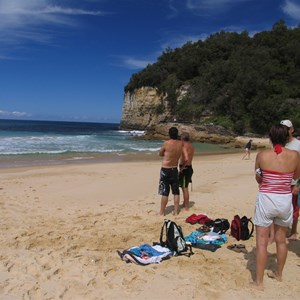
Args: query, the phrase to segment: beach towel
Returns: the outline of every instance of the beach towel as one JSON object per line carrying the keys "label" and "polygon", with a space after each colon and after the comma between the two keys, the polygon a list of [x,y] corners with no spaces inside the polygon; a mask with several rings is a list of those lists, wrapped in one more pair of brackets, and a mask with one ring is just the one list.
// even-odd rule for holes
{"label": "beach towel", "polygon": [[[186,241],[191,243],[193,248],[194,247],[199,248],[205,250],[215,251],[219,248],[225,243],[227,242],[227,238],[225,234],[220,234],[213,232],[202,232],[196,231],[185,237]],[[203,246],[205,245],[215,245],[213,246]]]}
{"label": "beach towel", "polygon": [[121,259],[127,263],[131,263],[130,262],[141,265],[155,264],[159,263],[163,260],[167,259],[173,256],[175,254],[171,250],[165,247],[163,247],[159,245],[150,246],[149,244],[143,244],[143,245],[131,247],[122,251],[117,251],[117,252]]}

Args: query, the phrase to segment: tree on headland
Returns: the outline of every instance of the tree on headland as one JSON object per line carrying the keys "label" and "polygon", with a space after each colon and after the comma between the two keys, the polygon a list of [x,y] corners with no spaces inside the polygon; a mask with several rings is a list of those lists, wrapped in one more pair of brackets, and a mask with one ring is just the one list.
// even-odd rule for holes
{"label": "tree on headland", "polygon": [[[264,134],[273,123],[285,118],[293,120],[296,128],[300,130],[300,26],[289,29],[283,21],[279,21],[273,25],[272,30],[259,32],[252,37],[245,31],[241,33],[237,33],[221,31],[210,36],[205,41],[189,42],[179,48],[173,49],[167,48],[158,59],[156,63],[149,65],[139,73],[133,74],[125,88],[125,92],[132,92],[136,89],[146,86],[154,87],[167,95],[172,113],[178,121],[199,123],[208,121],[207,111],[212,121],[238,133],[250,132]],[[178,92],[182,86],[188,86],[188,91],[182,100],[178,101]]]}

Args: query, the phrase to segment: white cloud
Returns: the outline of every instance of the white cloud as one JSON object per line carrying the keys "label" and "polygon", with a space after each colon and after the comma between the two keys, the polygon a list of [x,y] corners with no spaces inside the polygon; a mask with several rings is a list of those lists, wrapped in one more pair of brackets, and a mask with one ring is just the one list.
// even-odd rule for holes
{"label": "white cloud", "polygon": [[296,4],[294,1],[286,0],[283,5],[282,8],[283,12],[289,16],[297,21],[300,21],[300,4]]}
{"label": "white cloud", "polygon": [[29,117],[32,115],[30,114],[25,112],[11,111],[13,112],[0,110],[0,116],[9,117]]}
{"label": "white cloud", "polygon": [[154,61],[146,60],[142,60],[131,57],[123,57],[122,62],[123,65],[131,69],[140,69],[145,68],[148,64],[152,64],[153,62]]}
{"label": "white cloud", "polygon": [[[21,43],[28,40],[40,43],[49,43],[52,37],[46,32],[41,29],[47,26],[73,26],[77,25],[75,16],[85,15],[96,16],[101,16],[106,13],[99,11],[92,11],[69,7],[65,7],[52,4],[56,1],[46,0],[0,0],[0,42],[10,44]],[[60,3],[63,1],[57,1]]]}
{"label": "white cloud", "polygon": [[203,16],[208,16],[225,12],[226,11],[233,5],[236,4],[243,2],[252,1],[250,0],[187,0],[186,2],[186,6],[192,13]]}
{"label": "white cloud", "polygon": [[76,15],[91,15],[95,16],[104,15],[106,14],[100,11],[88,11],[80,9],[67,8],[63,8],[58,6],[48,6],[44,8],[40,13],[51,14],[57,14]]}
{"label": "white cloud", "polygon": [[173,49],[181,47],[188,42],[195,42],[199,40],[204,40],[210,35],[206,34],[203,34],[199,36],[189,36],[187,35],[183,36],[178,36],[174,38],[164,42],[161,45],[161,51],[158,51],[158,52],[151,55],[152,59],[139,59],[129,56],[115,56],[115,57],[119,62],[117,65],[131,69],[135,70],[138,69],[143,69],[148,66],[147,65],[155,63],[157,59],[157,57],[161,55],[163,51],[170,47],[171,48]]}
{"label": "white cloud", "polygon": [[174,0],[169,0],[169,8],[171,12],[170,13],[170,14],[166,17],[171,18],[175,17],[178,13],[178,11],[174,4]]}

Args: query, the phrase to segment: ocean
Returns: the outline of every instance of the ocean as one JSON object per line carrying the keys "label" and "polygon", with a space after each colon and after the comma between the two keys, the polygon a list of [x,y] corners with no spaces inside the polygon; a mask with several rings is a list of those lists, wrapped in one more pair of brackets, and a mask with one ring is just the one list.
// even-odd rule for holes
{"label": "ocean", "polygon": [[[35,165],[55,164],[81,162],[94,161],[105,162],[118,161],[122,161],[129,158],[134,159],[145,155],[156,157],[162,143],[162,141],[153,141],[138,139],[135,138],[144,134],[144,131],[125,131],[119,129],[119,124],[105,123],[70,122],[48,121],[10,120],[0,120],[0,167],[13,167]],[[202,144],[195,144],[196,152],[207,153],[221,153],[234,150],[220,145]]]}

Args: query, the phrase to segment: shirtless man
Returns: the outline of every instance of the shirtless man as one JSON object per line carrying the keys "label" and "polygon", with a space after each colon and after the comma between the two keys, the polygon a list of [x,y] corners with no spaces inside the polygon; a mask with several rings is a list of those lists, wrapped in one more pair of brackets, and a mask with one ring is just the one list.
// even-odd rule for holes
{"label": "shirtless man", "polygon": [[178,162],[182,154],[183,148],[182,142],[178,138],[178,129],[175,127],[171,127],[169,130],[169,135],[170,139],[164,142],[158,154],[163,157],[162,166],[160,172],[159,193],[162,197],[161,200],[161,204],[160,215],[163,216],[165,215],[165,209],[168,202],[168,198],[170,191],[170,186],[174,197],[174,215],[177,215],[179,212],[179,200],[180,202],[179,193],[179,187],[178,172],[177,165],[178,167]]}
{"label": "shirtless man", "polygon": [[194,155],[194,149],[193,145],[189,142],[189,134],[187,133],[182,133],[181,138],[181,139],[183,143],[183,153],[180,159],[180,161],[179,186],[182,188],[184,201],[183,204],[184,209],[187,211],[189,210],[189,193],[188,186],[190,182],[192,182],[191,178],[192,178],[193,173],[192,162]]}

